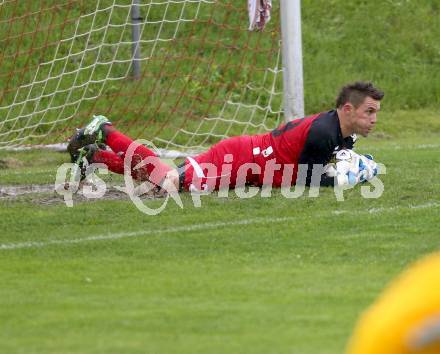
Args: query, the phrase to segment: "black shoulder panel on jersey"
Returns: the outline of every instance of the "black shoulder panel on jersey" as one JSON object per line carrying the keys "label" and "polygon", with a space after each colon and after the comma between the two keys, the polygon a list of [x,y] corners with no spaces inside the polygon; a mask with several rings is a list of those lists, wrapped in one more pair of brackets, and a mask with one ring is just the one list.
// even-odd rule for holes
{"label": "black shoulder panel on jersey", "polygon": [[335,149],[336,148],[344,143],[340,127],[339,120],[336,110],[334,110],[324,113],[314,120],[309,130],[303,150],[300,155],[299,163],[307,164],[325,164],[329,162]]}
{"label": "black shoulder panel on jersey", "polygon": [[271,133],[273,137],[277,137],[290,130],[296,127],[301,124],[304,119],[303,117],[302,119],[294,120],[295,121],[290,121],[283,126],[275,129]]}
{"label": "black shoulder panel on jersey", "polygon": [[[336,109],[328,112],[324,113],[314,120],[309,130],[303,150],[300,155],[299,164],[309,164],[309,170],[307,180],[307,184],[309,186],[312,174],[313,164],[325,165],[330,161],[335,151],[345,148],[352,149],[354,142],[354,137],[343,138],[340,126],[339,118]],[[321,185],[332,185],[331,181],[323,175],[321,181]]]}

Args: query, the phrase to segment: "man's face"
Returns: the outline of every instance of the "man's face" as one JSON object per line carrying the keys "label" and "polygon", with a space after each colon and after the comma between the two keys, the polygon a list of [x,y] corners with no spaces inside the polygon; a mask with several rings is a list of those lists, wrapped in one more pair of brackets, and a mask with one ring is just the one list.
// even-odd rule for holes
{"label": "man's face", "polygon": [[377,120],[377,114],[380,109],[380,102],[370,97],[366,97],[362,104],[360,104],[356,109],[353,105],[351,108],[350,121],[354,133],[359,134],[365,137],[371,132],[375,125]]}

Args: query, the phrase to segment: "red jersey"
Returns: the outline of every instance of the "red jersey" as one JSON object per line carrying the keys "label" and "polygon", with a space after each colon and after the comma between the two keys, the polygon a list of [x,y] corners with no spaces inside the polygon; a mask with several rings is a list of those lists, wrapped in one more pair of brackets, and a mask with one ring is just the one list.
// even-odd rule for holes
{"label": "red jersey", "polygon": [[[291,185],[296,183],[298,168],[299,164],[304,164],[308,167],[306,184],[310,184],[311,173],[313,165],[325,165],[330,161],[335,151],[345,148],[352,149],[355,137],[343,138],[336,109],[331,111],[317,114],[291,121],[282,125],[270,132],[260,135],[235,137],[224,140],[212,147],[206,152],[194,157],[193,162],[186,160],[182,177],[182,188],[188,189],[194,174],[194,163],[212,163],[220,172],[226,154],[230,154],[233,158],[230,187],[234,187],[240,166],[247,163],[256,163],[260,168],[260,173],[247,173],[246,182],[260,186],[269,183],[275,187],[281,187],[286,165],[293,166],[292,174],[284,183]],[[329,179],[322,175],[321,185],[333,184],[333,178]],[[220,175],[217,181],[217,187],[220,180]],[[204,176],[209,171],[203,171]],[[272,172],[267,170],[272,168]]]}

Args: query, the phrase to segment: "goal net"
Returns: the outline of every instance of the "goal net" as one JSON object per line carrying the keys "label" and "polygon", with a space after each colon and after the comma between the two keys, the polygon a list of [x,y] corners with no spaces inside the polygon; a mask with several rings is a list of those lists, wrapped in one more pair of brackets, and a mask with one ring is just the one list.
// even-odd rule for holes
{"label": "goal net", "polygon": [[93,114],[105,114],[119,130],[132,136],[151,140],[160,148],[183,151],[197,151],[225,137],[236,135],[263,132],[273,128],[283,120],[279,8],[277,3],[273,3],[272,18],[262,32],[249,31],[247,0],[63,0],[42,1],[0,0],[0,122],[0,149],[32,145],[64,143],[75,129],[88,122]]}

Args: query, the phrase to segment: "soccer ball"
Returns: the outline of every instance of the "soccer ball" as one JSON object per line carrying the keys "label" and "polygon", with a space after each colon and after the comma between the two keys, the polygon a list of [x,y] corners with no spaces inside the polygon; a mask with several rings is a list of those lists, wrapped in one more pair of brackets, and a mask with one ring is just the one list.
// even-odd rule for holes
{"label": "soccer ball", "polygon": [[324,171],[327,176],[335,178],[335,184],[340,185],[354,185],[361,182],[365,182],[373,178],[378,173],[377,166],[371,155],[361,155],[349,149],[341,149],[343,150],[336,151],[331,162],[324,167]]}

